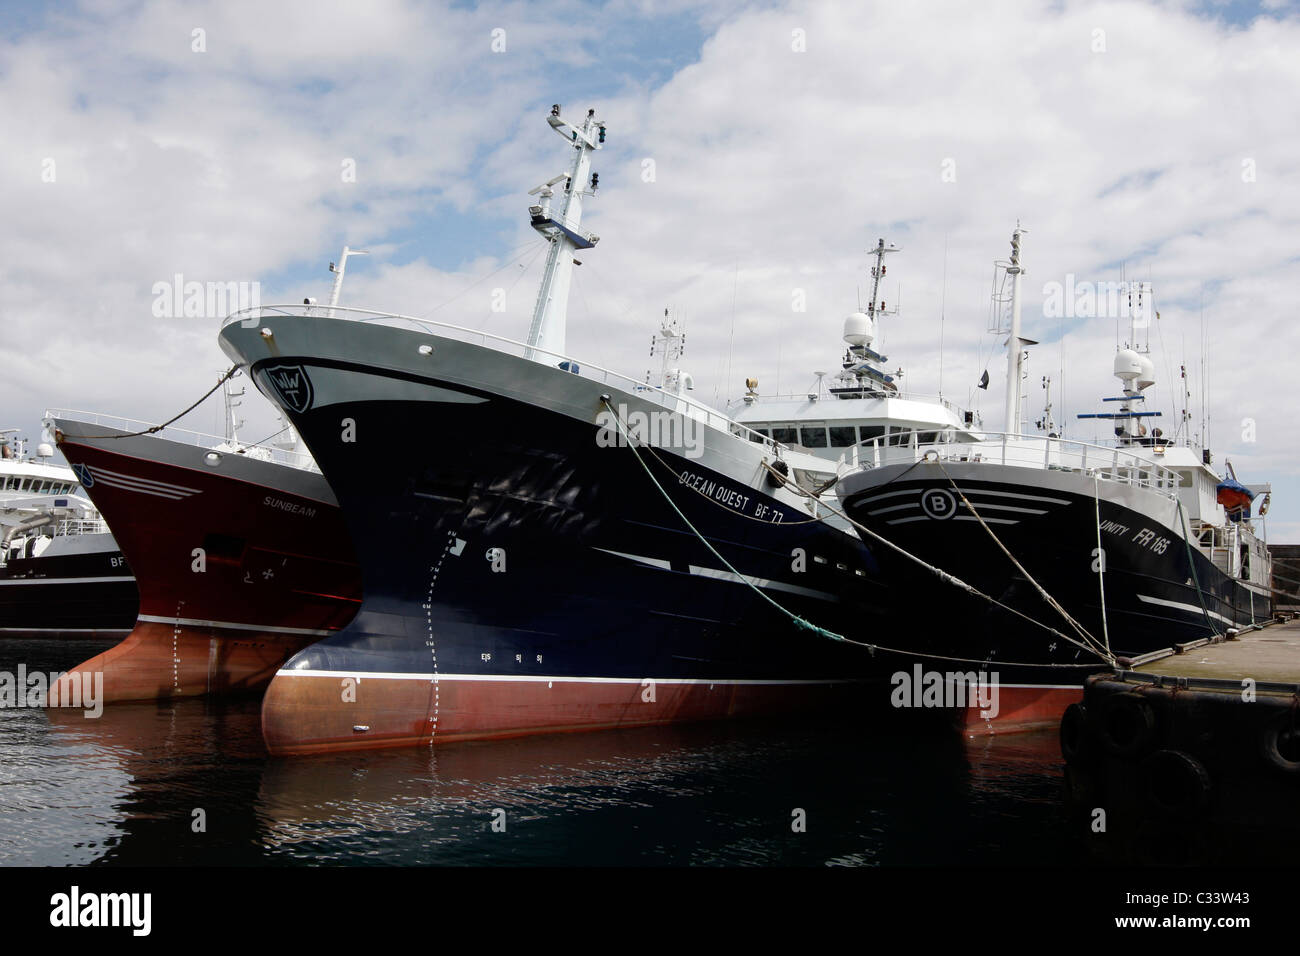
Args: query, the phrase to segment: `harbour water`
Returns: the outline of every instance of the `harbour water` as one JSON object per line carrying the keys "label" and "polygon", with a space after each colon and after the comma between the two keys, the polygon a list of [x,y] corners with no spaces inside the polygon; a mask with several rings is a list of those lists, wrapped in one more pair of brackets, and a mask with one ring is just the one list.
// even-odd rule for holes
{"label": "harbour water", "polygon": [[[1088,860],[1089,848],[1068,815],[1062,791],[1062,761],[1055,731],[970,739],[885,719],[718,722],[300,758],[269,758],[262,744],[257,698],[110,705],[97,720],[76,710],[0,709],[0,864],[49,866],[402,865],[503,866],[738,866],[1059,865]],[[0,671],[67,669],[104,647],[102,643],[32,638],[0,643]]]}

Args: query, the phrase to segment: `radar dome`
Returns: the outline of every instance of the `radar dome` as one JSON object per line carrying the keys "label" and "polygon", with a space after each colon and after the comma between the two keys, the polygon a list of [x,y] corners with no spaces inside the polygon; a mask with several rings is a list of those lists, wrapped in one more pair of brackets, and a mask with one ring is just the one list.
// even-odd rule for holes
{"label": "radar dome", "polygon": [[1139,378],[1143,372],[1142,357],[1135,351],[1126,348],[1121,350],[1116,354],[1113,367],[1114,375],[1126,383],[1130,383]]}
{"label": "radar dome", "polygon": [[54,453],[54,449],[49,443],[42,443],[38,445],[37,452],[37,456],[45,458],[53,457]]}
{"label": "radar dome", "polygon": [[869,346],[874,338],[873,324],[870,316],[862,312],[854,312],[845,319],[844,323],[843,340],[851,346]]}
{"label": "radar dome", "polygon": [[1141,371],[1137,378],[1136,383],[1138,390],[1146,389],[1155,383],[1155,369],[1154,364],[1148,356],[1144,355],[1139,355],[1141,367]]}

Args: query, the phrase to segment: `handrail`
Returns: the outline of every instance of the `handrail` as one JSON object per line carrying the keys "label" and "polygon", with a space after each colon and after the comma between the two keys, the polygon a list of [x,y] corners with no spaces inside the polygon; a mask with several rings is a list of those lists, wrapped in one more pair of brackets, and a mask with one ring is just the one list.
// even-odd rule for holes
{"label": "handrail", "polygon": [[[960,459],[977,463],[1026,466],[1057,470],[1077,470],[1100,479],[1120,482],[1161,492],[1172,498],[1176,496],[1180,477],[1173,470],[1139,454],[1132,449],[1109,447],[1068,439],[1000,432],[980,431],[983,440],[976,442],[954,442],[955,430],[924,428],[891,433],[885,446],[879,438],[860,443],[852,449],[857,460],[864,448],[871,448],[871,457],[854,462],[869,469],[908,460],[917,461],[932,453],[944,460]],[[936,436],[934,441],[920,442],[919,435]]]}
{"label": "handrail", "polygon": [[[895,393],[880,395],[881,398],[940,405],[955,413],[963,413],[971,410],[958,405],[952,401],[936,394],[907,392],[901,391]],[[793,392],[789,393],[758,394],[756,400],[745,407],[755,407],[766,402],[789,401],[801,401],[808,402],[808,392]],[[842,401],[836,395],[819,395],[816,402],[837,402]],[[743,398],[734,401],[743,403]],[[859,389],[850,387],[853,391]]]}
{"label": "handrail", "polygon": [[[375,310],[340,306],[307,306],[300,304],[274,304],[251,307],[231,313],[222,323],[223,328],[237,322],[251,328],[257,317],[269,314],[309,317],[336,318],[332,313],[343,312],[366,317],[354,319],[361,322],[394,320],[412,324],[420,331],[433,335],[449,332],[479,338],[482,346],[510,354],[521,352],[523,357],[539,355],[555,360],[555,364],[568,363],[574,374],[593,380],[617,384],[625,391],[638,396],[651,396],[658,404],[669,407],[680,403],[694,411],[688,416],[719,431],[747,439],[775,451],[778,443],[716,409],[684,394],[669,392],[660,387],[578,359],[495,334],[422,318]],[[506,348],[492,346],[488,343],[495,343]]]}
{"label": "handrail", "polygon": [[[263,444],[257,444],[238,441],[230,442],[224,437],[168,425],[153,434],[160,437],[201,448],[216,449],[224,446],[245,451],[255,450],[269,456],[268,460],[302,470],[319,471],[313,458],[308,454],[286,450]],[[73,420],[81,423],[131,432],[153,428],[157,424],[109,414],[69,409],[47,409],[43,419],[61,418]]]}

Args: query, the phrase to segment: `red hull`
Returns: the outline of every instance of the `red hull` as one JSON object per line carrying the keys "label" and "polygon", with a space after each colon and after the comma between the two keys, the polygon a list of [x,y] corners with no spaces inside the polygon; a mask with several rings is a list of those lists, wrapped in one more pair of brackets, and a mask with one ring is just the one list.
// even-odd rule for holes
{"label": "red hull", "polygon": [[851,701],[855,683],[655,682],[652,688],[644,682],[591,679],[517,680],[485,678],[464,679],[361,676],[359,682],[343,675],[281,673],[271,682],[263,701],[263,735],[270,753],[280,755],[410,746],[626,727],[837,708]]}
{"label": "red hull", "polygon": [[[60,451],[88,478],[82,484],[107,521],[137,581],[141,605],[136,626],[123,643],[77,667],[76,671],[103,671],[106,701],[151,699],[256,689],[265,685],[290,654],[349,623],[360,603],[360,575],[342,517],[323,480],[311,475],[331,502],[287,490],[281,481],[304,482],[289,466],[249,460],[231,462],[226,471],[203,466],[204,449],[155,438],[118,443],[100,438],[83,438],[58,432]],[[86,425],[92,434],[109,430]]]}
{"label": "red hull", "polygon": [[1013,686],[998,687],[998,713],[990,720],[981,716],[981,708],[977,706],[967,708],[958,715],[961,728],[969,736],[992,734],[1017,733],[1059,727],[1064,712],[1070,704],[1081,701],[1083,697],[1083,686]]}

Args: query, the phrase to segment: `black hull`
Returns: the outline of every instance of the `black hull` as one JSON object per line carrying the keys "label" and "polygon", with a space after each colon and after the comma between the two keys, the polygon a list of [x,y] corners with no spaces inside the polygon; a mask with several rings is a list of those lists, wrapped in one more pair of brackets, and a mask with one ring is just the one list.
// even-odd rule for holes
{"label": "black hull", "polygon": [[[1169,524],[1119,502],[1051,487],[1027,486],[962,477],[959,487],[1026,572],[1099,642],[1107,642],[1114,656],[1129,659],[1269,619],[1269,601],[1217,568]],[[1047,681],[1076,669],[1081,676],[1104,669],[1095,656],[1070,641],[1079,639],[1075,631],[1015,566],[980,522],[972,519],[946,475],[916,479],[912,474],[902,480],[854,491],[846,496],[845,509],[855,520],[927,562],[944,569],[1025,617],[943,584],[913,562],[886,549],[877,549],[881,567],[917,602],[940,586],[946,589],[944,622],[916,629],[916,650],[945,657],[974,659],[998,666],[1007,681]],[[1098,582],[1098,509],[1106,565]],[[1048,625],[1068,641],[1039,625]]]}
{"label": "black hull", "polygon": [[138,595],[135,582],[119,550],[12,560],[0,572],[0,635],[41,634],[87,635],[102,632],[110,634],[129,631],[135,622],[138,608]]}
{"label": "black hull", "polygon": [[[480,403],[384,402],[338,403],[292,416],[339,498],[363,568],[364,602],[352,625],[300,653],[285,669],[427,674],[436,672],[497,677],[530,676],[790,681],[865,678],[877,670],[866,652],[802,629],[729,572],[664,500],[629,448],[599,448],[594,426],[524,403],[485,394]],[[873,560],[861,543],[773,500],[765,501],[768,520],[756,520],[694,493],[679,482],[683,472],[727,488],[738,484],[664,449],[644,458],[691,522],[741,574],[770,583],[764,590],[791,612],[842,634],[873,618],[878,586]],[[357,442],[340,443],[339,422],[354,420]],[[797,548],[806,552],[806,571],[791,571]],[[376,472],[380,449],[402,449]],[[737,493],[766,498],[743,485]]]}

